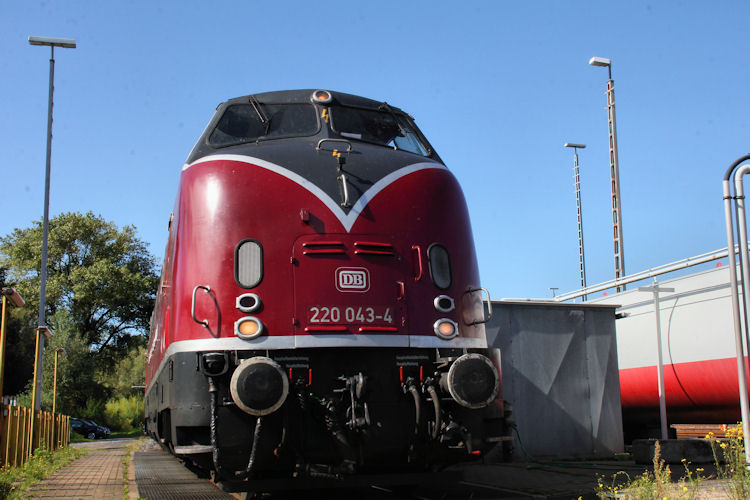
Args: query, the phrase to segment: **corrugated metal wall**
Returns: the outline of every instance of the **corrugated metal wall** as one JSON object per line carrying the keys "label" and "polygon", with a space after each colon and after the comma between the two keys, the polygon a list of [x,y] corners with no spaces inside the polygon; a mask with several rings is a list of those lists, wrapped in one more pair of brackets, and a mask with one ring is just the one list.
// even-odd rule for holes
{"label": "corrugated metal wall", "polygon": [[493,301],[493,317],[487,325],[488,345],[502,349],[503,398],[513,404],[513,413],[519,435],[515,436],[516,455],[523,460],[524,451],[534,458],[544,456],[567,457],[601,457],[624,451],[615,328],[615,306],[515,301]]}

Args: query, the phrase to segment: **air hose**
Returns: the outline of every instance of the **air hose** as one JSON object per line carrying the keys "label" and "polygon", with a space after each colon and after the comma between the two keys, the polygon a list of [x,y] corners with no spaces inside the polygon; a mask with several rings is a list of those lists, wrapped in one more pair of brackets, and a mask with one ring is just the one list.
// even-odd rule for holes
{"label": "air hose", "polygon": [[210,401],[210,438],[212,450],[212,458],[215,470],[218,475],[228,479],[242,480],[247,478],[254,470],[256,466],[258,443],[260,439],[262,424],[262,418],[257,416],[256,420],[251,451],[247,466],[244,471],[225,471],[220,464],[220,451],[217,440],[218,411],[218,390],[214,382],[212,377],[209,377],[209,392],[211,396]]}
{"label": "air hose", "polygon": [[421,418],[421,401],[419,393],[415,385],[411,384],[408,389],[412,396],[414,401],[415,409],[415,425],[414,432],[417,436],[419,433]]}
{"label": "air hose", "polygon": [[431,382],[426,384],[426,388],[432,400],[434,408],[435,416],[435,423],[432,434],[432,439],[437,439],[440,429],[441,425],[441,421],[440,410],[441,410],[440,403],[437,393],[433,384]]}
{"label": "air hose", "polygon": [[420,431],[421,417],[421,400],[418,388],[413,378],[409,377],[406,381],[402,386],[402,389],[405,394],[408,392],[412,395],[414,401],[415,411],[415,421],[414,434],[418,436]]}
{"label": "air hose", "polygon": [[335,405],[329,401],[324,407],[324,422],[327,430],[333,439],[334,443],[341,454],[343,459],[342,467],[344,472],[352,473],[354,469],[357,462],[357,455],[356,451],[349,442],[339,424],[337,420]]}

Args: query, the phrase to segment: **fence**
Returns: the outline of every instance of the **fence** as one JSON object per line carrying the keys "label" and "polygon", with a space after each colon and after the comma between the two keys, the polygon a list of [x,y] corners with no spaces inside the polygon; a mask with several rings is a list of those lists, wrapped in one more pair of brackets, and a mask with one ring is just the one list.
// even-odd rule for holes
{"label": "fence", "polygon": [[[70,441],[70,416],[41,411],[34,412],[29,408],[6,405],[2,405],[2,413],[0,417],[0,463],[4,466],[19,466],[24,464],[30,457],[33,450],[44,445],[49,450],[59,449],[68,445]],[[35,416],[33,440],[30,434],[33,414]]]}

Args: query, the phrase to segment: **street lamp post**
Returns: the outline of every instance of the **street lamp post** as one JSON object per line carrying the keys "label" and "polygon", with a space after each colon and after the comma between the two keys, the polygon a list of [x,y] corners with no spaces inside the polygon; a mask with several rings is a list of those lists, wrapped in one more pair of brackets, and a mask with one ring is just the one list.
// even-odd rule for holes
{"label": "street lamp post", "polygon": [[[46,319],[45,314],[46,302],[47,261],[49,222],[49,202],[50,184],[53,107],[54,75],[54,47],[71,48],[76,48],[75,40],[67,39],[29,36],[28,40],[30,45],[43,46],[49,46],[51,50],[49,72],[48,111],[46,157],[43,232],[40,279],[40,298],[38,324],[38,329],[46,328]],[[38,344],[36,352],[36,364],[41,370],[42,364],[44,343],[43,339]],[[36,396],[32,403],[33,408],[37,410],[41,409],[41,387],[35,387],[33,392]],[[41,385],[42,377],[35,374],[35,382]]]}
{"label": "street lamp post", "polygon": [[[565,143],[563,146],[574,149],[574,175],[576,195],[578,230],[579,256],[579,261],[581,284],[582,289],[586,289],[585,259],[583,233],[582,218],[581,195],[578,157],[577,150],[586,148],[586,144]],[[586,301],[586,295],[582,295],[582,301]]]}
{"label": "street lamp post", "polygon": [[[610,165],[612,200],[615,276],[615,280],[625,277],[625,265],[622,220],[618,154],[615,107],[614,83],[612,79],[611,60],[606,58],[592,57],[589,62],[590,65],[595,66],[608,67],[607,95]],[[618,292],[625,289],[625,285],[621,285],[616,288]]]}
{"label": "street lamp post", "polygon": [[[42,381],[41,372],[41,357],[35,358],[32,392],[32,403],[38,399],[41,400],[41,385]],[[37,328],[36,333],[35,352],[39,352],[40,349],[43,349],[44,341],[42,335],[47,338],[51,338],[52,334],[50,330],[47,326],[41,326]],[[34,441],[34,430],[37,412],[41,409],[32,407],[32,416],[29,433],[29,445],[27,449],[31,454],[34,449],[33,445]]]}
{"label": "street lamp post", "polygon": [[58,355],[61,354],[65,357],[66,353],[65,348],[57,348],[55,351],[54,365],[53,386],[52,421],[53,419],[52,437],[53,447],[57,449],[57,443],[55,440],[55,431],[57,426],[56,417],[56,393],[57,377]]}

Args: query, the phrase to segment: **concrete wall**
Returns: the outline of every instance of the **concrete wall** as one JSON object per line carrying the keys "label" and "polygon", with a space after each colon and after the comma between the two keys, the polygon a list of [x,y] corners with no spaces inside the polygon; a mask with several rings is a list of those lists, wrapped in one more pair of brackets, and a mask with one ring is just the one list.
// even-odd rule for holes
{"label": "concrete wall", "polygon": [[530,456],[583,457],[607,456],[624,450],[615,329],[615,306],[516,301],[493,302],[493,317],[487,325],[488,345],[502,349],[503,398],[513,404],[513,414],[520,437],[515,436],[516,456],[523,458],[522,446]]}

